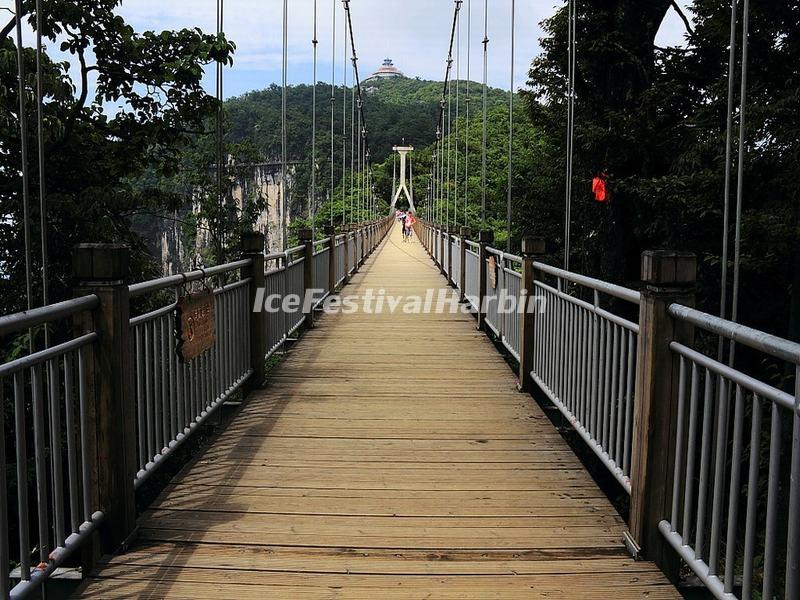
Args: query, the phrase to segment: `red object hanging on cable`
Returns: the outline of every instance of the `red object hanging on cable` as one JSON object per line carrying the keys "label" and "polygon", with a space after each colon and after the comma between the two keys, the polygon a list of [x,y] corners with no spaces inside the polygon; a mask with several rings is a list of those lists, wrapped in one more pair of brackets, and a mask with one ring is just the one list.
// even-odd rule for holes
{"label": "red object hanging on cable", "polygon": [[592,182],[592,191],[597,202],[608,203],[610,200],[611,195],[608,183],[608,173],[602,172],[595,177]]}

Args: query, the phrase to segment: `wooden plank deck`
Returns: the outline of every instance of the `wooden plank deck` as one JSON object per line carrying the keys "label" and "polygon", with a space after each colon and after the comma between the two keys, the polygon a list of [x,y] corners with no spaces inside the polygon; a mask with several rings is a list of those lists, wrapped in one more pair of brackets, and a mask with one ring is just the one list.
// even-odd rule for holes
{"label": "wooden plank deck", "polygon": [[[88,598],[608,598],[679,598],[655,565],[630,559],[622,546],[624,523],[535,403],[516,391],[513,374],[469,315],[384,314],[327,315],[295,347],[264,390],[252,396],[218,441],[181,472],[141,519],[139,539],[129,553],[113,558],[92,575],[81,595]],[[345,293],[362,294],[368,287],[395,295],[424,294],[426,289],[442,289],[445,283],[418,242],[403,244],[397,231],[369,260]]]}

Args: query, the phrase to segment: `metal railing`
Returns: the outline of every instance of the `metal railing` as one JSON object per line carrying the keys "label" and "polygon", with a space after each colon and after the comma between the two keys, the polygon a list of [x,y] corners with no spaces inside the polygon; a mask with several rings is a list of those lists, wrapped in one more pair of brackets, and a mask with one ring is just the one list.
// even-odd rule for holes
{"label": "metal railing", "polygon": [[[640,292],[508,254],[460,237],[453,247],[453,274],[462,243],[465,247],[464,297],[483,321],[484,327],[498,337],[513,356],[519,359],[523,345],[529,348],[530,379],[555,405],[631,497],[631,511],[637,514],[636,530],[641,537],[651,514],[659,515],[652,530],[674,549],[716,598],[800,598],[800,345],[675,303],[660,306],[654,299],[675,284],[674,297],[680,297],[682,281],[674,254],[663,254],[663,267],[647,271],[665,278],[666,286],[653,288],[647,310]],[[702,344],[673,339],[668,347],[661,337],[663,331],[681,331],[688,327],[742,346],[761,357],[749,357],[744,366],[782,363],[785,375],[769,383],[702,353]],[[530,316],[498,310],[504,293],[520,299],[526,268],[530,268],[529,283],[538,306]],[[446,271],[439,257],[439,227],[423,222],[418,234],[432,258]],[[659,464],[668,464],[660,483],[643,483],[631,475],[638,457],[638,474]],[[665,447],[650,447],[641,440],[653,435],[651,431],[635,431],[639,426],[666,432]],[[651,330],[645,345],[640,338],[640,319],[661,309],[663,316],[647,323]],[[646,490],[648,484],[658,488],[655,509]],[[650,407],[642,410],[636,390],[643,390]],[[646,426],[655,405],[664,417]],[[663,343],[668,360],[653,357]],[[651,253],[643,258],[643,267],[660,258]],[[663,389],[672,389],[675,397],[663,397]],[[658,508],[663,500],[671,504],[664,512]],[[664,386],[675,375],[674,389]],[[644,351],[648,366],[638,363]],[[530,318],[530,328],[523,327],[523,319]],[[660,458],[648,463],[648,454]]]}
{"label": "metal railing", "polygon": [[450,280],[460,292],[461,262],[461,239],[457,236],[451,236],[451,246],[450,250],[452,258],[452,273],[450,273]]}
{"label": "metal railing", "polygon": [[[136,477],[136,486],[141,485],[173,451],[223,403],[233,395],[251,375],[249,351],[250,278],[238,278],[229,283],[224,282],[241,269],[250,266],[251,261],[244,260],[206,270],[200,270],[129,286],[129,294],[132,299],[165,291],[173,292],[175,299],[154,310],[130,319],[133,379],[135,387],[138,471]],[[213,290],[215,310],[216,334],[212,348],[187,364],[181,361],[176,354],[175,317],[178,298],[190,288],[193,282]],[[217,285],[209,284],[209,279],[218,278]]]}
{"label": "metal railing", "polygon": [[533,266],[536,272],[534,297],[544,304],[544,310],[535,312],[532,378],[556,406],[627,492],[631,491],[630,471],[632,458],[633,416],[635,403],[634,390],[639,326],[637,322],[626,319],[603,307],[603,301],[609,296],[638,307],[641,295],[635,291],[536,262]]}
{"label": "metal railing", "polygon": [[[675,319],[747,347],[789,366],[796,376],[794,395],[712,358],[692,347],[673,341],[669,346],[679,362],[678,401],[671,514],[658,525],[667,540],[717,598],[732,598],[741,581],[741,598],[752,598],[759,592],[762,598],[774,598],[782,586],[785,599],[800,597],[800,345],[675,303],[667,311]],[[791,447],[788,478],[782,475],[781,462],[786,449]]]}
{"label": "metal railing", "polygon": [[334,291],[330,289],[330,268],[331,236],[315,243],[314,248],[314,267],[313,272],[314,280],[313,285],[315,290],[323,290],[325,294],[315,299],[315,308],[322,304],[327,297]]}
{"label": "metal railing", "polygon": [[479,273],[480,267],[479,244],[468,240],[463,241],[466,245],[465,254],[465,284],[464,295],[467,301],[474,310],[478,310],[478,304],[480,292],[479,289]]}
{"label": "metal railing", "polygon": [[[254,311],[256,303],[273,295],[281,299],[292,293],[303,299],[307,280],[326,295],[330,293],[331,251],[338,283],[344,282],[344,271],[354,271],[389,230],[389,218],[350,233],[352,257],[346,264],[343,236],[330,236],[307,246],[265,256],[263,235],[258,238],[250,257],[227,264],[125,286],[127,250],[120,246],[87,245],[80,248],[79,289],[98,290],[72,300],[0,318],[0,336],[7,342],[25,340],[24,333],[46,327],[54,333],[51,347],[8,359],[0,367],[0,387],[4,400],[0,424],[0,597],[16,599],[39,593],[44,582],[82,545],[99,539],[91,535],[98,527],[109,528],[100,539],[101,551],[111,552],[132,532],[135,524],[135,489],[140,487],[195,430],[257,374],[254,366],[279,349],[308,319],[303,310]],[[214,311],[213,345],[188,363],[181,362],[176,351],[176,311],[178,299],[186,292],[203,289],[212,292]],[[14,448],[14,456],[5,456],[9,448]],[[130,481],[119,475],[130,472]]]}
{"label": "metal railing", "polygon": [[346,258],[347,256],[346,235],[335,236],[335,250],[336,254],[335,261],[335,269],[336,271],[335,282],[337,286],[343,284],[347,276],[347,270]]}
{"label": "metal railing", "polygon": [[[489,260],[485,265],[487,279],[490,283],[487,288],[486,309],[486,322],[489,327],[514,358],[519,361],[519,314],[517,307],[521,291],[520,287],[522,258],[491,248],[487,248],[487,253],[495,258],[495,273],[491,274],[492,266]],[[495,285],[490,285],[493,280]]]}
{"label": "metal railing", "polygon": [[[90,420],[94,405],[90,398],[91,380],[90,370],[91,354],[95,348],[97,332],[81,327],[82,333],[68,336],[51,347],[29,353],[0,365],[0,389],[6,402],[0,414],[0,569],[0,589],[4,597],[25,598],[38,591],[39,586],[91,535],[103,517],[92,491],[92,434]],[[37,327],[49,327],[95,310],[99,304],[98,296],[89,295],[46,307],[0,318],[0,337],[12,336]],[[8,572],[12,562],[19,565],[13,574]],[[13,456],[6,456],[7,448],[14,448]],[[19,581],[12,589],[10,576]],[[5,438],[9,432],[14,442]]]}

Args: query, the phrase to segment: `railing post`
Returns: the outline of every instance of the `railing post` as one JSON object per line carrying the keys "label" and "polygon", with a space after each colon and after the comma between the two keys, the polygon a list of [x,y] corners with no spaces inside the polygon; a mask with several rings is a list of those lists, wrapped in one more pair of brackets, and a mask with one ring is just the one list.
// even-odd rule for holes
{"label": "railing post", "polygon": [[302,298],[304,314],[306,320],[306,327],[310,329],[314,327],[314,315],[313,302],[306,303],[310,291],[314,290],[314,250],[313,231],[309,228],[303,228],[298,231],[299,241],[304,247],[304,259],[303,268],[304,292],[306,297]]}
{"label": "railing post", "polygon": [[494,242],[494,232],[490,230],[480,230],[478,236],[478,240],[480,245],[479,254],[479,271],[478,276],[479,280],[478,293],[478,329],[483,330],[487,329],[485,324],[486,312],[487,276],[487,266],[488,256],[487,247]]}
{"label": "railing post", "polygon": [[328,288],[331,295],[335,294],[336,284],[336,230],[333,225],[329,225],[324,228],[325,235],[330,238],[329,245],[329,275]]}
{"label": "railing post", "polygon": [[460,249],[460,261],[461,267],[459,276],[460,280],[459,282],[460,300],[462,303],[466,301],[465,289],[466,281],[466,260],[467,242],[472,234],[471,229],[463,225],[460,229],[460,236],[461,240]]}
{"label": "railing post", "polygon": [[447,271],[447,279],[448,283],[453,284],[452,276],[453,272],[452,241],[452,235],[451,231],[449,227],[447,227],[446,230],[448,232],[446,245]]}
{"label": "railing post", "polygon": [[437,250],[439,268],[441,274],[447,276],[446,271],[446,263],[444,253],[444,239],[445,235],[446,227],[440,225],[438,229],[438,238],[437,242],[438,246],[438,252]]}
{"label": "railing post", "polygon": [[674,320],[667,311],[673,302],[691,306],[694,302],[694,286],[696,279],[696,258],[694,254],[662,251],[649,251],[642,254],[642,286],[639,321],[640,329],[638,345],[632,451],[630,529],[631,541],[646,558],[655,562],[670,579],[677,580],[679,563],[677,557],[659,531],[659,522],[670,516],[676,437],[680,361],[669,348],[672,340],[691,346],[694,332],[691,325]]}
{"label": "railing post", "polygon": [[525,236],[522,241],[522,273],[520,293],[521,311],[519,322],[519,335],[520,353],[518,383],[519,390],[523,392],[530,392],[533,388],[533,382],[531,378],[531,372],[533,368],[534,329],[536,316],[535,309],[537,308],[534,269],[534,262],[545,253],[545,243],[544,239]]}
{"label": "railing post", "polygon": [[349,282],[350,278],[349,274],[350,268],[349,269],[351,257],[349,234],[349,226],[344,225],[342,229],[343,229],[344,239],[343,237],[344,247],[344,278],[342,284],[344,286]]}
{"label": "railing post", "polygon": [[[87,451],[90,470],[91,507],[97,506],[104,514],[99,537],[101,553],[113,553],[136,531],[136,514],[134,480],[137,470],[136,441],[136,411],[133,393],[133,374],[131,362],[129,295],[127,283],[129,252],[126,246],[113,244],[83,244],[75,247],[73,253],[73,271],[77,295],[95,294],[101,303],[93,315],[82,315],[76,318],[76,326],[86,331],[94,330],[97,334],[97,342],[88,354],[85,365],[87,390]],[[91,551],[95,558],[98,552]]]}
{"label": "railing post", "polygon": [[368,252],[368,225],[362,225],[361,230],[361,245],[362,249],[361,254],[361,266],[365,263]]}
{"label": "railing post", "polygon": [[249,290],[250,314],[250,355],[250,365],[253,371],[253,375],[248,381],[245,389],[255,389],[263,385],[265,373],[265,358],[267,350],[267,317],[263,306],[255,306],[259,296],[259,290],[265,289],[265,235],[260,232],[244,232],[241,237],[241,252],[242,258],[252,260],[251,265],[242,270],[242,277],[251,279]]}

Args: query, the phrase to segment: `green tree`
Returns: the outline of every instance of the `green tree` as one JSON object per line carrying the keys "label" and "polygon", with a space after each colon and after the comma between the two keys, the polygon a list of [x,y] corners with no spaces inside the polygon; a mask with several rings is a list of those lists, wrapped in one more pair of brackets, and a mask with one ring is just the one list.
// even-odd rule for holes
{"label": "green tree", "polygon": [[[78,242],[121,241],[132,245],[134,277],[154,272],[142,240],[132,230],[129,216],[148,210],[178,209],[185,204],[186,196],[173,190],[143,183],[147,174],[152,182],[175,175],[181,167],[185,151],[210,134],[207,125],[217,110],[217,101],[204,92],[201,83],[204,67],[216,61],[231,64],[234,46],[221,35],[207,35],[197,29],[137,33],[114,11],[120,0],[42,0],[42,36],[74,57],[79,67],[76,82],[69,75],[68,64],[44,58],[44,147],[47,167],[44,177],[38,172],[36,156],[35,52],[27,47],[24,51],[28,113],[21,116],[29,122],[31,187],[34,198],[43,183],[48,204],[47,230],[54,300],[68,295],[69,249]],[[3,30],[0,39],[0,167],[0,261],[3,277],[0,281],[0,294],[7,312],[24,307],[24,258],[22,231],[21,154],[18,107],[16,46],[8,35],[13,29],[13,20]],[[35,248],[40,237],[37,203],[32,201],[32,236]],[[27,23],[35,28],[34,0],[23,2]],[[116,114],[107,114],[103,108],[110,103],[120,108]],[[41,266],[41,257],[35,252],[35,269]]]}

